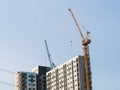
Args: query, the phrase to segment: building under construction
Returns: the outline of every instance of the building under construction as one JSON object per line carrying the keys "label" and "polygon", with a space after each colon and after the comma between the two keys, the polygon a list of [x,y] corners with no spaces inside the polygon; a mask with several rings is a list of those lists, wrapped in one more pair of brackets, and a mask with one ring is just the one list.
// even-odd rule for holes
{"label": "building under construction", "polygon": [[79,55],[71,59],[59,66],[58,66],[55,68],[51,70],[46,73],[47,83],[47,90],[86,90],[85,83],[85,75],[84,62],[84,58],[83,56],[79,56]]}
{"label": "building under construction", "polygon": [[47,90],[92,90],[91,75],[90,64],[89,49],[88,45],[92,42],[91,41],[88,37],[88,35],[91,33],[87,31],[86,34],[86,36],[83,35],[78,23],[71,9],[69,9],[70,12],[76,25],[82,39],[82,43],[84,54],[84,56],[79,56],[79,55],[69,60],[63,64],[59,66],[56,67],[54,63],[52,62],[48,48],[46,40],[45,39],[45,43],[47,51],[50,64],[52,70],[51,70],[46,73],[47,85]]}
{"label": "building under construction", "polygon": [[[18,88],[15,90],[92,90],[91,75],[90,64],[89,49],[88,45],[89,45],[91,41],[88,37],[89,33],[87,30],[86,35],[86,36],[83,35],[75,17],[71,9],[69,9],[70,12],[77,27],[79,32],[82,39],[82,44],[84,52],[84,56],[81,56],[79,55],[71,59],[59,66],[56,66],[51,59],[50,53],[48,49],[48,46],[46,40],[45,41],[45,45],[47,52],[48,57],[50,65],[49,71],[47,67],[46,71],[43,70],[45,69],[38,67],[40,68],[36,69],[33,70],[34,74],[32,76],[32,73],[24,74],[21,73],[23,72],[18,72],[17,75],[18,75],[17,80],[19,81],[15,82],[19,85],[15,88]],[[29,84],[28,83],[29,88],[27,87],[24,88],[26,89],[19,89],[20,87],[23,88],[24,86],[24,85],[22,86],[21,82],[25,80],[21,80],[21,75],[25,76],[27,75],[30,82],[28,82]],[[40,80],[43,80],[44,83],[41,84]],[[42,69],[44,73],[40,73]],[[34,78],[32,77],[36,77],[35,80],[33,80]],[[34,81],[37,83],[33,84],[33,82]],[[39,89],[35,87],[39,87],[41,89]],[[41,76],[44,76],[42,79]],[[32,79],[33,81],[30,80]],[[20,82],[18,83],[16,82]]]}

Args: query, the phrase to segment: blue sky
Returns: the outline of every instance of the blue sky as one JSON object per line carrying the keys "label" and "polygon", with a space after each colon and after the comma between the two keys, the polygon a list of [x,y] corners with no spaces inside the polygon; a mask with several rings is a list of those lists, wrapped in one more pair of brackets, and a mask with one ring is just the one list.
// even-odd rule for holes
{"label": "blue sky", "polygon": [[[14,72],[19,71],[31,71],[31,69],[39,65],[49,66],[47,55],[44,43],[44,40],[47,40],[52,59],[56,65],[59,65],[73,57],[77,55],[83,55],[83,50],[81,44],[81,38],[73,20],[69,12],[68,13],[68,8],[72,9],[75,15],[84,34],[85,34],[85,30],[82,27],[83,24],[87,29],[87,30],[91,32],[90,37],[92,41],[90,45],[91,66],[92,74],[92,79],[93,85],[92,83],[93,90],[120,90],[120,72],[119,67],[120,59],[119,55],[120,45],[119,35],[120,31],[120,1],[118,0],[79,0],[0,0],[0,58],[0,68],[12,71]],[[6,72],[0,71],[0,76],[1,74],[0,80],[9,83],[14,84],[15,75]],[[0,83],[0,90],[14,90],[14,87],[6,85]],[[70,42],[72,40],[72,48]]]}

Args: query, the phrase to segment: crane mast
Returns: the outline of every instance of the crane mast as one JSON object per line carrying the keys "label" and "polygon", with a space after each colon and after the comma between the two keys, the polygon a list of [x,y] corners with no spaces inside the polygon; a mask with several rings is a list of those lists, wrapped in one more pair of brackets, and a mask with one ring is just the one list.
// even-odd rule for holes
{"label": "crane mast", "polygon": [[82,44],[84,48],[84,58],[85,72],[85,84],[86,90],[92,90],[91,79],[91,75],[90,64],[89,51],[88,45],[89,45],[91,41],[92,40],[88,39],[88,36],[89,32],[86,32],[86,37],[84,37],[79,26],[77,21],[71,9],[69,9],[70,12],[77,27],[81,37],[82,37]]}
{"label": "crane mast", "polygon": [[50,53],[48,47],[46,39],[45,41],[45,45],[48,57],[51,70],[52,69],[56,67],[56,66],[52,61]]}

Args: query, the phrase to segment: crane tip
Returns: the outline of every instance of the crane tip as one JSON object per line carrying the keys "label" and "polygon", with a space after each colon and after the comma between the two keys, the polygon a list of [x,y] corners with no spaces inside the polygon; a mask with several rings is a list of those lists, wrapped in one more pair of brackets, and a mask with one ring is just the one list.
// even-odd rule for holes
{"label": "crane tip", "polygon": [[68,10],[71,11],[70,7]]}

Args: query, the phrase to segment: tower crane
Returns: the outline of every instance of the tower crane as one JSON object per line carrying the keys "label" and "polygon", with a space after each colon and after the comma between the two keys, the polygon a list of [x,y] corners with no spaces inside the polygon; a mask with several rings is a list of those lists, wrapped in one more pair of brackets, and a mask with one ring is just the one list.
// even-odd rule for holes
{"label": "tower crane", "polygon": [[77,27],[81,37],[82,37],[82,44],[84,48],[84,58],[85,72],[85,84],[86,90],[92,90],[91,76],[90,64],[89,51],[88,45],[92,42],[91,41],[88,37],[88,36],[90,32],[87,31],[86,34],[86,36],[84,37],[78,23],[71,9],[68,9],[70,12]]}
{"label": "tower crane", "polygon": [[56,67],[56,66],[52,61],[50,53],[48,47],[46,39],[45,41],[45,45],[48,57],[51,70],[52,69]]}

